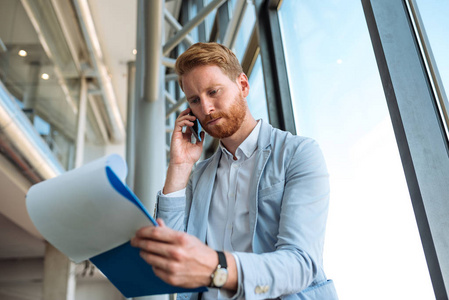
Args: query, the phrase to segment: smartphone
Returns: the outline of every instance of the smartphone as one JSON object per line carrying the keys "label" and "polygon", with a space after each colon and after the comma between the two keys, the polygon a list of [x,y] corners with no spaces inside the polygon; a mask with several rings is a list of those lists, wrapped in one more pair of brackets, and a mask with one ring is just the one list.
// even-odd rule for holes
{"label": "smartphone", "polygon": [[[202,128],[200,123],[198,119],[198,118],[194,121],[194,125],[191,127],[189,126],[190,129],[197,140],[197,141],[201,142],[201,137],[200,133]],[[195,116],[194,115],[190,110],[189,115]]]}

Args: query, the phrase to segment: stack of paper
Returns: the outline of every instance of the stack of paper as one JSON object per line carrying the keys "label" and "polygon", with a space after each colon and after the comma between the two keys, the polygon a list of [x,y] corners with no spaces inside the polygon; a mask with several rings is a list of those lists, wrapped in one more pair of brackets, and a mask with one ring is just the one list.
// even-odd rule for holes
{"label": "stack of paper", "polygon": [[175,287],[167,284],[154,275],[152,268],[139,256],[139,249],[132,247],[129,242],[139,228],[146,226],[157,226],[157,224],[136,196],[124,183],[127,172],[127,165],[119,155],[110,155],[79,168],[65,173],[59,176],[32,186],[27,195],[27,208],[32,221],[43,236],[53,245],[76,263],[89,259],[121,292],[126,297],[137,297],[147,295],[203,291],[207,288],[202,288],[193,290]]}

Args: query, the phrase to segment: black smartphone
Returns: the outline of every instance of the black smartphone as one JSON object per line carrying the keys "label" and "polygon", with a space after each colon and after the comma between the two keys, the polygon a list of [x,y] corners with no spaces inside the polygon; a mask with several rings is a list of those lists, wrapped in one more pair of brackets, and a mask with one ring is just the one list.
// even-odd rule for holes
{"label": "black smartphone", "polygon": [[[200,133],[202,128],[200,123],[198,119],[198,117],[194,122],[193,120],[194,125],[191,127],[189,126],[190,129],[197,140],[197,141],[201,142],[201,137]],[[195,116],[194,115],[190,110],[189,115]]]}

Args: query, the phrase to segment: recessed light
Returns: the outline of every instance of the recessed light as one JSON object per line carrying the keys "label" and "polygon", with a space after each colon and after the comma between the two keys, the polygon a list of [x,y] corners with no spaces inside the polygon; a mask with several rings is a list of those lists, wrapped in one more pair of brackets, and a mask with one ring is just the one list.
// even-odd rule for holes
{"label": "recessed light", "polygon": [[132,52],[134,56],[135,55],[137,54],[137,50],[135,49],[134,48]]}
{"label": "recessed light", "polygon": [[45,73],[44,72],[41,76],[42,79],[44,80],[48,80],[50,78],[49,74]]}
{"label": "recessed light", "polygon": [[337,59],[337,64],[342,64],[343,62],[343,60],[341,59]]}
{"label": "recessed light", "polygon": [[18,55],[22,57],[26,57],[27,56],[27,52],[24,50],[20,50],[18,53]]}

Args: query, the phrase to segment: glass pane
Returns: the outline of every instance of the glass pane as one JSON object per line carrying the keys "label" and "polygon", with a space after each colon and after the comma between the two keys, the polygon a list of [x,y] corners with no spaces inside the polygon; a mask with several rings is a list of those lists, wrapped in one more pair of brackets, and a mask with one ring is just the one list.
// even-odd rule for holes
{"label": "glass pane", "polygon": [[[27,13],[19,0],[1,0],[0,5],[0,80],[11,95],[16,99],[19,106],[32,123],[58,159],[64,167],[68,167],[70,156],[69,148],[73,146],[73,140],[75,136],[79,93],[79,87],[78,72],[64,39],[56,17],[53,10],[44,2],[31,2],[30,10],[37,16],[42,36],[54,36],[55,43],[50,46],[43,47],[34,27]],[[51,49],[59,49],[56,54]],[[53,53],[50,60],[48,53]]]}
{"label": "glass pane", "polygon": [[237,36],[232,49],[241,63],[250,39],[250,37],[256,21],[255,10],[254,4],[251,2],[247,2],[245,13]]}
{"label": "glass pane", "polygon": [[260,55],[259,55],[254,66],[249,79],[250,88],[250,92],[247,98],[248,105],[253,116],[256,120],[261,119],[265,119],[263,120],[269,122],[266,100],[265,88],[264,85],[262,65]]}
{"label": "glass pane", "polygon": [[401,163],[364,15],[360,1],[320,1],[284,0],[279,12],[284,48],[298,134],[315,138],[320,144],[328,164],[331,186],[331,198],[324,258],[325,270],[329,278],[334,279],[340,299],[433,299],[433,292]]}

